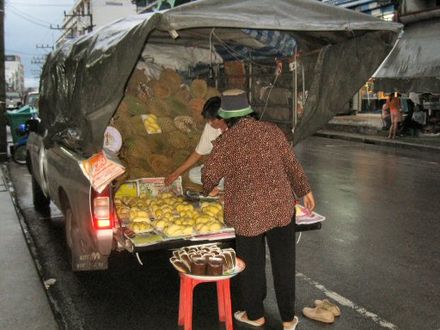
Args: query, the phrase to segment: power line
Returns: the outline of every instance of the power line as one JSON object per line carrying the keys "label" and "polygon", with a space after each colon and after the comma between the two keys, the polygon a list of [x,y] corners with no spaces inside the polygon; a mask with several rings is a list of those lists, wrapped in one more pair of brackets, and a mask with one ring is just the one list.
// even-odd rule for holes
{"label": "power line", "polygon": [[45,21],[38,18],[30,15],[26,12],[20,10],[14,6],[11,5],[7,7],[10,10],[16,15],[31,21],[33,21],[33,23],[38,24],[50,25],[50,22]]}
{"label": "power line", "polygon": [[37,17],[30,15],[29,14],[27,11],[24,11],[20,9],[13,5],[8,5],[8,8],[13,10],[25,16],[27,16],[37,21],[40,21],[40,23],[47,24],[49,24],[49,22],[43,20]]}
{"label": "power line", "polygon": [[34,53],[28,53],[21,51],[10,49],[6,49],[5,52],[7,54],[17,54],[27,56],[35,56],[40,55],[42,54]]}
{"label": "power line", "polygon": [[72,3],[61,3],[53,4],[47,3],[31,4],[26,2],[12,1],[8,1],[8,4],[24,6],[29,7],[71,7],[72,5]]}
{"label": "power line", "polygon": [[34,21],[29,17],[26,17],[26,16],[14,11],[11,7],[10,10],[12,13],[13,14],[23,19],[24,19],[30,23],[40,26],[45,28],[50,29],[49,25],[47,25]]}

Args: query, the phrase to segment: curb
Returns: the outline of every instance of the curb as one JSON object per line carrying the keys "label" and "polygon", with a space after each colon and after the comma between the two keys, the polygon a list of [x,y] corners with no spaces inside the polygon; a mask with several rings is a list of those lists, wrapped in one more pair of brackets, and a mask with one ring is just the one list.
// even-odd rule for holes
{"label": "curb", "polygon": [[53,289],[45,287],[45,281],[51,278],[47,273],[43,266],[44,262],[38,250],[37,246],[30,230],[29,229],[25,216],[20,206],[18,201],[15,187],[10,175],[9,165],[4,162],[1,166],[1,170],[9,191],[10,197],[17,216],[18,221],[24,236],[25,241],[32,258],[45,293],[55,321],[60,328],[61,329],[70,329],[70,323],[63,315],[61,308],[57,302],[56,293],[53,292]]}
{"label": "curb", "polygon": [[421,144],[412,143],[396,140],[390,140],[378,137],[372,136],[367,136],[359,134],[349,133],[344,133],[325,130],[321,130],[313,134],[316,136],[330,138],[338,139],[355,142],[385,146],[397,148],[409,149],[413,150],[424,151],[433,151],[440,152],[440,146],[436,146]]}

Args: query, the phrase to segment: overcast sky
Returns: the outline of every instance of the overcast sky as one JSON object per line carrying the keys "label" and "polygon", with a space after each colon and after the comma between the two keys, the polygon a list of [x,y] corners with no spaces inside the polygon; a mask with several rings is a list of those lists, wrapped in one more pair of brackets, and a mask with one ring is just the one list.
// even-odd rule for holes
{"label": "overcast sky", "polygon": [[41,70],[42,64],[31,64],[45,56],[52,49],[38,48],[36,47],[53,46],[59,36],[61,31],[49,28],[54,27],[61,26],[64,18],[64,11],[69,11],[73,5],[74,0],[5,0],[5,55],[19,55],[24,66],[25,74],[25,88],[38,86],[38,77]]}

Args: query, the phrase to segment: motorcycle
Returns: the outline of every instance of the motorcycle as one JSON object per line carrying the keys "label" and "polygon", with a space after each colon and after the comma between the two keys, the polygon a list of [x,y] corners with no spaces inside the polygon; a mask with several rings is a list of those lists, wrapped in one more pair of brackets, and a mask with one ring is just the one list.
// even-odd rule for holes
{"label": "motorcycle", "polygon": [[18,125],[16,129],[16,134],[21,137],[17,141],[13,146],[11,151],[12,157],[12,159],[17,163],[21,165],[22,165],[26,164],[26,160],[27,152],[26,146],[29,135],[30,130],[29,129],[29,122],[27,121],[26,123]]}

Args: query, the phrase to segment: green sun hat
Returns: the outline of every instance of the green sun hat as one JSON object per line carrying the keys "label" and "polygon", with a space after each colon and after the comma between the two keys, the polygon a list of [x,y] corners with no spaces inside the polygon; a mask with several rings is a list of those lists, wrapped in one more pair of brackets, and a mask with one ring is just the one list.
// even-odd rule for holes
{"label": "green sun hat", "polygon": [[254,112],[249,103],[246,94],[243,90],[237,89],[233,89],[229,90],[225,90],[221,96],[221,106],[218,112],[218,116],[224,119],[228,119],[237,117],[241,117],[245,116]]}

